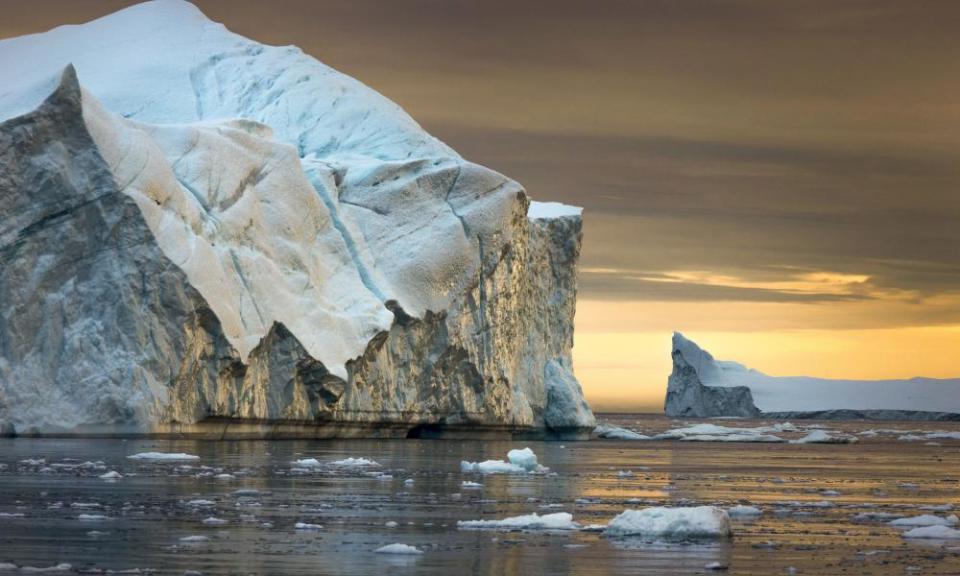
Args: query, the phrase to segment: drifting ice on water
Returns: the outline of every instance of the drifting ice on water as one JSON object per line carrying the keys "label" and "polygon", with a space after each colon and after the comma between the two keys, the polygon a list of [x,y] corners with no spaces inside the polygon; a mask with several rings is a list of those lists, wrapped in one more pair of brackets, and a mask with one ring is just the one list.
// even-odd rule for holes
{"label": "drifting ice on water", "polygon": [[204,433],[240,435],[417,435],[443,433],[584,434],[595,424],[572,370],[571,354],[581,223],[579,208],[530,203],[521,185],[502,175],[466,160],[422,129],[394,103],[292,47],[271,47],[243,38],[208,20],[188,2],[169,0],[142,4],[86,24],[0,42],[0,303],[0,424],[12,433]]}
{"label": "drifting ice on water", "polygon": [[666,415],[670,417],[772,417],[795,418],[857,418],[935,420],[960,420],[960,379],[946,380],[924,378],[873,381],[835,380],[806,377],[772,377],[734,362],[715,360],[712,355],[679,333],[674,333],[672,350],[673,369],[669,378],[665,404]]}

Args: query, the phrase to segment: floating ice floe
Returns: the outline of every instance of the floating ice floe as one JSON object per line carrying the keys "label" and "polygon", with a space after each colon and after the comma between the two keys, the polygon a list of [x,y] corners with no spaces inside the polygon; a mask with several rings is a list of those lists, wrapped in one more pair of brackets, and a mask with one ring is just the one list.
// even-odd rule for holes
{"label": "floating ice floe", "polygon": [[960,539],[960,530],[954,529],[947,526],[927,526],[914,528],[903,533],[903,538],[924,539],[951,540]]}
{"label": "floating ice floe", "polygon": [[599,438],[621,440],[650,440],[652,437],[624,428],[609,424],[599,424],[593,431]]}
{"label": "floating ice floe", "polygon": [[468,481],[462,481],[461,484],[461,488],[471,490],[482,489],[483,485],[480,483]]}
{"label": "floating ice floe", "polygon": [[813,443],[820,444],[847,444],[856,443],[860,440],[854,436],[839,434],[831,434],[822,430],[814,430],[802,438],[790,441],[791,444],[809,444]]}
{"label": "floating ice floe", "polygon": [[654,436],[654,440],[672,440],[710,442],[750,442],[773,443],[786,442],[783,438],[771,434],[771,432],[793,431],[797,430],[792,424],[786,423],[768,426],[749,428],[743,428],[723,426],[707,423],[701,423],[689,427],[673,429]]}
{"label": "floating ice floe", "polygon": [[914,527],[937,526],[956,526],[959,518],[955,515],[951,515],[947,517],[941,517],[933,515],[926,514],[917,516],[894,519],[888,523],[892,526],[899,527]]}
{"label": "floating ice floe", "polygon": [[205,499],[194,499],[185,503],[186,506],[197,507],[206,507],[215,506],[216,502],[211,500]]}
{"label": "floating ice floe", "polygon": [[0,563],[0,572],[16,571],[18,570],[22,573],[28,574],[31,573],[41,573],[64,572],[72,571],[73,569],[72,564],[64,563],[46,567],[18,566],[12,563]]}
{"label": "floating ice floe", "polygon": [[227,520],[214,517],[208,517],[201,522],[206,525],[215,526],[224,525],[228,523]]}
{"label": "floating ice floe", "polygon": [[25,517],[24,513],[16,513],[4,512],[0,512],[0,518],[21,518]]}
{"label": "floating ice floe", "polygon": [[399,526],[399,524],[395,521],[389,521],[385,523],[385,527],[390,528],[395,528]]}
{"label": "floating ice floe", "polygon": [[603,534],[613,537],[624,537],[633,536],[660,539],[683,539],[726,538],[731,535],[730,520],[726,511],[712,506],[702,506],[686,508],[654,507],[638,510],[626,510],[609,522]]}
{"label": "floating ice floe", "polygon": [[299,459],[292,462],[292,465],[297,468],[318,468],[321,466],[321,462],[315,458],[306,458],[304,459]]}
{"label": "floating ice floe", "polygon": [[322,530],[323,526],[318,524],[298,522],[293,526],[297,530]]}
{"label": "floating ice floe", "polygon": [[109,471],[99,476],[100,479],[107,480],[116,480],[124,478],[121,474],[115,471]]}
{"label": "floating ice floe", "polygon": [[761,516],[763,513],[761,509],[752,506],[738,505],[727,509],[728,515],[733,518],[748,518]]}
{"label": "floating ice floe", "polygon": [[127,459],[140,460],[169,461],[186,461],[199,460],[200,456],[183,453],[146,452],[129,455]]}
{"label": "floating ice floe", "polygon": [[468,530],[574,530],[579,529],[580,525],[574,522],[571,514],[564,512],[541,515],[535,513],[507,518],[500,520],[481,520],[457,521],[458,528]]}
{"label": "floating ice floe", "polygon": [[209,537],[201,535],[192,535],[188,536],[182,537],[178,540],[183,543],[200,543],[209,541]]}
{"label": "floating ice floe", "polygon": [[377,467],[381,465],[375,461],[361,457],[357,458],[349,457],[348,458],[335,461],[329,463],[333,466],[344,467]]}
{"label": "floating ice floe", "polygon": [[109,516],[97,514],[81,514],[78,516],[78,520],[83,521],[89,521],[91,522],[113,520]]}
{"label": "floating ice floe", "polygon": [[548,473],[549,468],[539,465],[535,453],[528,448],[510,450],[507,455],[509,462],[501,460],[489,460],[481,462],[476,462],[461,461],[461,472],[468,473],[496,474],[501,473]]}
{"label": "floating ice floe", "polygon": [[394,543],[379,548],[375,550],[376,553],[383,554],[419,555],[424,553],[416,547],[400,543]]}

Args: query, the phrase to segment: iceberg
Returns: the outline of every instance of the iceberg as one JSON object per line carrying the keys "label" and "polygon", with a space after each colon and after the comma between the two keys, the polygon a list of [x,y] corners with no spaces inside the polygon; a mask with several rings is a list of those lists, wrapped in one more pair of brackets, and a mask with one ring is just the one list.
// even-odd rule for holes
{"label": "iceberg", "polygon": [[669,377],[664,410],[668,417],[816,418],[830,419],[855,418],[917,420],[960,420],[960,379],[915,378],[903,380],[838,380],[808,377],[782,377],[770,376],[735,362],[718,360],[680,333],[674,333],[672,341],[673,368]]}
{"label": "iceberg", "polygon": [[0,41],[0,263],[0,342],[0,430],[15,434],[157,434],[236,437],[414,436],[470,433],[586,437],[596,424],[573,370],[571,355],[581,228],[580,208],[532,202],[517,181],[460,157],[382,95],[292,47],[269,47],[231,32],[183,0],[160,0],[139,4],[85,24]]}

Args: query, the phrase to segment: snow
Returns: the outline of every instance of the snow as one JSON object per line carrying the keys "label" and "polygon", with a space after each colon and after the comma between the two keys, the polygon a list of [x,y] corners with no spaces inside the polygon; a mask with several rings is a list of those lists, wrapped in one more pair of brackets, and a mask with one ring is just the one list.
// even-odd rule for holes
{"label": "snow", "polygon": [[571,216],[580,217],[584,208],[555,202],[545,202],[531,201],[528,210],[527,217],[533,219],[547,219]]}
{"label": "snow", "polygon": [[839,434],[831,434],[823,430],[814,430],[802,438],[789,441],[792,444],[808,444],[812,443],[823,444],[849,444],[858,442],[858,438],[854,436]]}
{"label": "snow", "polygon": [[139,460],[168,461],[186,461],[199,460],[199,456],[183,453],[145,452],[127,456],[128,459]]}
{"label": "snow", "polygon": [[394,543],[379,548],[375,550],[376,553],[383,554],[419,555],[424,553],[416,547],[400,543]]}
{"label": "snow", "polygon": [[951,540],[960,539],[960,530],[955,529],[945,526],[937,525],[935,526],[927,526],[915,528],[902,533],[903,538],[924,539]]}
{"label": "snow", "polygon": [[674,333],[673,346],[697,372],[700,381],[703,385],[715,387],[746,386],[750,388],[755,406],[762,412],[806,412],[848,409],[853,410],[899,410],[960,413],[960,379],[942,379],[918,378],[895,380],[853,380],[829,379],[801,376],[770,376],[735,362],[717,360],[709,353],[679,333]]}
{"label": "snow", "polygon": [[664,539],[726,538],[731,535],[730,522],[727,512],[719,508],[711,506],[701,506],[688,508],[654,507],[637,510],[626,510],[609,522],[604,532],[606,536],[617,537],[636,536],[645,538]]}
{"label": "snow", "polygon": [[896,519],[889,522],[889,525],[897,527],[913,527],[936,526],[955,526],[958,522],[958,518],[955,514],[947,517],[941,517],[928,514],[916,516]]}
{"label": "snow", "polygon": [[529,447],[522,449],[513,449],[508,452],[508,462],[501,460],[490,460],[478,462],[461,461],[461,473],[501,474],[546,473],[549,469],[538,464],[537,457]]}
{"label": "snow", "polygon": [[619,440],[651,440],[650,436],[644,435],[618,426],[607,424],[599,424],[593,431],[599,438]]}
{"label": "snow", "polygon": [[479,520],[457,521],[458,528],[468,530],[575,530],[581,527],[574,521],[571,514],[564,512],[541,515],[535,513],[507,518],[500,520]]}

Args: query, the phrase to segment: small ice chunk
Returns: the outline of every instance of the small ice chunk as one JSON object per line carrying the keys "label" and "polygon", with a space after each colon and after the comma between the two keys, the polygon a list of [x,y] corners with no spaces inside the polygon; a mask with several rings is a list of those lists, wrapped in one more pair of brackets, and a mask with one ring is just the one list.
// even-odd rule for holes
{"label": "small ice chunk", "polygon": [[914,528],[903,533],[902,535],[904,538],[927,539],[950,540],[960,539],[960,530],[954,529],[947,526],[938,525],[936,526],[927,526]]}
{"label": "small ice chunk", "polygon": [[201,535],[192,535],[188,536],[182,537],[178,541],[185,543],[200,543],[209,541],[209,537]]}
{"label": "small ice chunk", "polygon": [[216,475],[215,478],[220,481],[231,481],[235,479],[235,476],[231,474],[227,473],[223,473]]}
{"label": "small ice chunk", "polygon": [[417,555],[423,554],[423,552],[416,547],[400,543],[394,543],[379,548],[375,550],[376,553],[383,554]]}
{"label": "small ice chunk", "polygon": [[111,520],[112,518],[108,516],[104,515],[96,514],[81,514],[78,516],[78,520],[83,521],[102,521]]}
{"label": "small ice chunk", "polygon": [[509,462],[501,460],[489,460],[477,463],[465,461],[461,461],[461,472],[466,473],[478,472],[483,474],[514,473],[546,473],[550,469],[538,464],[537,457],[530,448],[509,450],[507,457]]}
{"label": "small ice chunk", "polygon": [[121,474],[115,471],[109,471],[99,476],[100,479],[107,480],[117,480],[123,478]]}
{"label": "small ice chunk", "polygon": [[187,502],[186,503],[187,506],[196,507],[204,507],[215,506],[216,502],[211,500],[205,499],[195,499]]}
{"label": "small ice chunk", "polygon": [[637,510],[628,509],[610,521],[603,534],[614,537],[635,536],[663,539],[725,538],[731,535],[729,516],[725,510],[711,506],[685,508],[654,507]]}
{"label": "small ice chunk", "polygon": [[293,527],[297,530],[319,530],[324,529],[322,525],[310,523],[301,522],[297,522]]}
{"label": "small ice chunk", "polygon": [[208,517],[201,522],[206,525],[217,526],[227,524],[228,522],[227,520],[214,517]]}
{"label": "small ice chunk", "polygon": [[461,488],[464,489],[474,490],[483,488],[483,485],[480,483],[468,481],[462,481],[461,484]]}
{"label": "small ice chunk", "polygon": [[516,466],[518,466],[528,471],[532,471],[538,469],[538,462],[535,453],[528,447],[521,449],[513,449],[508,452],[507,457],[510,463]]}
{"label": "small ice chunk", "polygon": [[[36,573],[69,572],[73,570],[72,564],[62,563],[46,567],[21,566],[19,569],[21,573],[29,574]],[[14,567],[11,569],[16,569],[16,565],[10,564],[8,565]]]}
{"label": "small ice chunk", "polygon": [[727,511],[728,515],[733,518],[754,517],[762,515],[762,510],[752,506],[739,505],[731,507]]}
{"label": "small ice chunk", "polygon": [[498,520],[481,520],[457,521],[457,528],[471,530],[515,530],[519,529],[528,530],[574,530],[579,529],[580,525],[574,522],[570,513],[560,512],[541,516],[535,513]]}
{"label": "small ice chunk", "polygon": [[331,462],[331,465],[343,467],[376,467],[381,465],[375,461],[361,457],[357,458],[349,457],[347,458]]}
{"label": "small ice chunk", "polygon": [[651,437],[634,431],[617,426],[608,424],[599,424],[593,431],[599,438],[619,440],[650,440]]}
{"label": "small ice chunk", "polygon": [[385,523],[385,527],[390,528],[394,528],[398,527],[399,524],[397,522],[393,521],[389,521]]}
{"label": "small ice chunk", "polygon": [[127,456],[128,459],[139,460],[173,461],[186,461],[199,460],[199,456],[183,453],[145,452]]}
{"label": "small ice chunk", "polygon": [[411,478],[408,478],[404,480],[404,485],[407,486],[411,486],[415,484],[415,480]]}
{"label": "small ice chunk", "polygon": [[471,473],[473,472],[485,474],[495,474],[526,473],[527,470],[519,466],[500,460],[489,460],[481,462],[475,462],[461,461],[461,472],[466,473]]}
{"label": "small ice chunk", "polygon": [[802,438],[790,441],[791,444],[808,444],[812,443],[823,444],[848,444],[859,442],[858,437],[840,434],[831,434],[823,430],[814,430]]}
{"label": "small ice chunk", "polygon": [[4,512],[0,512],[0,518],[22,518],[25,516],[24,513],[16,513]]}
{"label": "small ice chunk", "polygon": [[315,458],[306,458],[304,459],[299,459],[292,462],[293,466],[297,468],[317,468],[321,466],[321,462]]}
{"label": "small ice chunk", "polygon": [[725,571],[729,569],[729,566],[717,561],[716,561],[707,564],[703,567],[707,570],[716,571]]}
{"label": "small ice chunk", "polygon": [[890,526],[901,527],[945,526],[956,526],[959,518],[955,515],[951,515],[946,518],[933,515],[925,514],[917,516],[896,519],[889,522]]}

